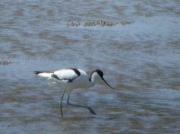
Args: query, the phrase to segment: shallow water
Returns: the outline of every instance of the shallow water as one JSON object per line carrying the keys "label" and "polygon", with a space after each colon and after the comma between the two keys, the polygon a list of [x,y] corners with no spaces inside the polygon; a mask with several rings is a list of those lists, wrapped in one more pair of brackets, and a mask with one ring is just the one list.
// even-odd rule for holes
{"label": "shallow water", "polygon": [[[136,133],[140,134],[155,133],[167,133],[180,134],[180,128],[180,39],[180,9],[178,0],[134,0],[108,1],[98,0],[94,1],[72,0],[65,1],[61,0],[25,0],[1,0],[0,3],[0,106],[0,133],[5,134],[12,134],[16,133],[21,134],[47,133],[60,134],[71,134],[75,133],[82,134],[90,133],[95,134],[103,134]],[[33,70],[52,70],[66,67],[77,67],[82,68],[88,71],[98,68],[103,70],[106,78],[117,90],[111,90],[99,85],[87,90],[78,90],[73,93],[71,97],[72,101],[79,103],[83,103],[93,107],[98,115],[92,116],[86,110],[74,108],[65,105],[64,110],[65,116],[62,120],[60,117],[59,104],[60,97],[63,89],[38,78],[33,75]]]}

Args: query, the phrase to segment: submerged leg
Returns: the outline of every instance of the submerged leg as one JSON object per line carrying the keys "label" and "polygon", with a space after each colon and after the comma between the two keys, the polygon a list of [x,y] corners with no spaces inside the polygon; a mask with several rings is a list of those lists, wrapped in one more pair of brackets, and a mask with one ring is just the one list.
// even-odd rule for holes
{"label": "submerged leg", "polygon": [[65,88],[61,97],[60,106],[61,113],[61,117],[63,117],[63,100],[66,89]]}
{"label": "submerged leg", "polygon": [[84,108],[89,110],[90,113],[96,115],[95,111],[90,107],[88,106],[78,104],[74,104],[70,102],[70,95],[71,91],[68,91],[67,104],[71,106]]}

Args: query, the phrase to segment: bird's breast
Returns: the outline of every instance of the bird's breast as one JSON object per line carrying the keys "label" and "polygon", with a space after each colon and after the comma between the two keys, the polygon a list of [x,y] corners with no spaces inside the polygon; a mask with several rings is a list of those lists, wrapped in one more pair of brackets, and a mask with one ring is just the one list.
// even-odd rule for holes
{"label": "bird's breast", "polygon": [[69,83],[69,85],[73,90],[73,88],[75,89],[79,88],[77,89],[82,88],[84,88],[82,89],[87,88],[88,88],[92,86],[92,84],[87,77],[81,76],[77,78],[73,81]]}

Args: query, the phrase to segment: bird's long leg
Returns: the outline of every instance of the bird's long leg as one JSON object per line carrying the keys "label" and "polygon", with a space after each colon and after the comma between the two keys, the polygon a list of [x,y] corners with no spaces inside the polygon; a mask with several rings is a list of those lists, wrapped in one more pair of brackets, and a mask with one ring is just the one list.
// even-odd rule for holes
{"label": "bird's long leg", "polygon": [[61,117],[63,117],[63,101],[64,95],[66,91],[66,88],[65,88],[61,97],[60,106],[61,113]]}
{"label": "bird's long leg", "polygon": [[89,110],[90,113],[96,115],[95,111],[90,107],[88,106],[77,104],[71,103],[70,100],[70,95],[71,91],[68,91],[67,104],[71,106],[84,108]]}
{"label": "bird's long leg", "polygon": [[70,98],[71,90],[68,90],[67,96],[68,94],[67,99],[67,103],[69,106],[70,100],[69,102]]}

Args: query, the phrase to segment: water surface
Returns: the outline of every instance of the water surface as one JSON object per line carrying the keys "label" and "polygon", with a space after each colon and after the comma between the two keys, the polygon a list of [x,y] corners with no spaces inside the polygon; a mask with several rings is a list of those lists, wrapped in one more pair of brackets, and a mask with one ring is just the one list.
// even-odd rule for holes
{"label": "water surface", "polygon": [[[107,134],[132,133],[145,134],[149,133],[176,134],[180,133],[180,43],[180,18],[180,9],[178,0],[136,0],[106,1],[102,0],[88,1],[80,0],[76,1],[50,0],[1,0],[0,3],[0,106],[0,133],[5,134],[32,134],[37,133],[50,134],[72,134],[76,133],[81,134]],[[99,68],[103,70],[106,78],[110,83],[116,87],[116,90],[111,90],[99,85],[86,90],[77,90],[71,95],[71,100],[77,103],[85,104],[93,107],[97,114],[96,116],[90,115],[87,110],[74,108],[65,105],[64,109],[65,115],[64,119],[60,119],[59,102],[63,89],[34,76],[32,71],[39,70],[52,70],[67,67],[78,67],[90,71],[94,69]]]}

